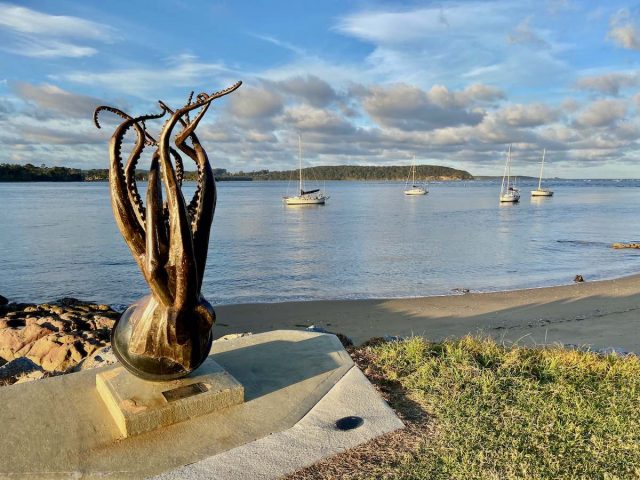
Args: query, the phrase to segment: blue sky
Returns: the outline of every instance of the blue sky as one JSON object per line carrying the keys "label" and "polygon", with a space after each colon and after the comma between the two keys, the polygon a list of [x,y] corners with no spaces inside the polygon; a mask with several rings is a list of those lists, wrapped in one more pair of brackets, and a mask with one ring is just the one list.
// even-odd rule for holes
{"label": "blue sky", "polygon": [[254,2],[163,0],[151,2],[115,1],[0,2],[0,143],[0,162],[60,165],[84,168],[106,168],[109,129],[97,130],[90,119],[94,107],[100,104],[114,105],[135,115],[156,111],[158,98],[176,106],[185,102],[190,90],[213,92],[242,79],[245,84],[236,93],[214,105],[199,128],[214,165],[232,170],[287,169],[295,166],[297,134],[302,134],[306,162],[311,165],[361,164],[372,165],[408,164],[414,154],[419,162],[464,168],[475,174],[501,174],[507,144],[513,143],[514,171],[535,176],[543,147],[547,149],[549,176],[593,178],[640,178],[639,123],[640,4],[557,0],[535,2],[485,1],[480,2],[284,1]]}

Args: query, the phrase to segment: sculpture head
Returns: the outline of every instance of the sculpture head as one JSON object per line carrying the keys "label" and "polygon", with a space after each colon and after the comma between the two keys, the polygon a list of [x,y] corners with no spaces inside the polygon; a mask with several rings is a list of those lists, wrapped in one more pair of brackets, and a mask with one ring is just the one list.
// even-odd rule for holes
{"label": "sculpture head", "polygon": [[[216,205],[216,188],[212,170],[205,151],[195,132],[196,127],[214,100],[232,92],[240,86],[239,82],[229,88],[212,94],[200,93],[193,102],[193,92],[182,108],[174,110],[163,102],[159,102],[161,111],[157,114],[132,117],[117,108],[102,106],[95,109],[94,123],[99,129],[98,115],[104,110],[114,113],[123,119],[110,139],[110,172],[109,177],[112,206],[117,224],[152,293],[130,306],[115,325],[112,334],[112,349],[127,370],[147,380],[168,380],[185,376],[202,364],[210,351],[215,314],[211,305],[200,295],[208,248],[210,230]],[[181,152],[195,162],[198,174],[196,193],[187,205],[181,190],[184,169]],[[145,202],[140,198],[135,178],[136,166],[146,147],[153,148]],[[157,141],[147,130],[146,121],[167,117]],[[125,164],[121,152],[124,138],[132,129],[135,134],[135,141]],[[177,131],[172,145],[172,136],[177,126]],[[189,114],[198,110],[192,120]]]}

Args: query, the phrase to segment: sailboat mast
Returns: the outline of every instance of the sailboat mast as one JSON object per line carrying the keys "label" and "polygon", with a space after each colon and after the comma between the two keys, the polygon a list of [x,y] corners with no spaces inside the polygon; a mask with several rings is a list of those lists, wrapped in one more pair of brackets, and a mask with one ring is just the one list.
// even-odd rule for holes
{"label": "sailboat mast", "polygon": [[511,157],[511,144],[509,147],[507,163],[508,166],[507,171],[507,189],[509,189],[510,183],[510,177]]}
{"label": "sailboat mast", "polygon": [[543,149],[543,154],[540,173],[539,179],[538,190],[542,189],[541,188],[541,183],[543,171],[545,155],[546,153],[546,149]]}
{"label": "sailboat mast", "polygon": [[299,189],[302,195],[303,190],[302,169],[302,152],[301,141],[301,137],[302,136],[298,135],[299,139]]}
{"label": "sailboat mast", "polygon": [[502,195],[504,192],[505,180],[507,172],[508,162],[508,157],[507,159],[507,163],[506,161],[505,166],[503,174],[502,182],[501,186],[501,190],[500,194]]}
{"label": "sailboat mast", "polygon": [[416,167],[415,158],[415,154],[413,157],[412,174],[412,185],[415,185],[415,173]]}

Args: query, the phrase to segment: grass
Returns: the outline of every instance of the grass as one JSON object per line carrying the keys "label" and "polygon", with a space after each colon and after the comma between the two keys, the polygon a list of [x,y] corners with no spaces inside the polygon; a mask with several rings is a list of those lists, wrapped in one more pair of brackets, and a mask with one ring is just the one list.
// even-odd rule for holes
{"label": "grass", "polygon": [[396,432],[294,474],[292,478],[498,479],[640,479],[640,360],[635,356],[608,356],[556,347],[535,348],[505,347],[489,339],[471,337],[432,344],[417,336],[401,342],[377,342],[351,351],[352,355],[408,426],[404,431]]}

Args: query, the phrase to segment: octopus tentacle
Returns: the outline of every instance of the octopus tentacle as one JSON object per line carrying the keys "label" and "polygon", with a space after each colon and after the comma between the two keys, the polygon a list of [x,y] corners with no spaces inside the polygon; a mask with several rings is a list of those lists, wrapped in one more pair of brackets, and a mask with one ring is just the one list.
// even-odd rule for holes
{"label": "octopus tentacle", "polygon": [[138,190],[135,175],[135,170],[142,153],[144,147],[149,141],[156,142],[146,131],[144,127],[146,120],[160,118],[166,114],[165,110],[159,114],[155,114],[140,116],[134,119],[134,124],[138,138],[138,142],[145,142],[140,149],[135,149],[136,155],[131,155],[126,165],[124,172],[127,185],[129,198],[134,206],[134,210],[139,223],[145,229],[145,208]]}
{"label": "octopus tentacle", "polygon": [[163,216],[161,183],[159,161],[159,153],[155,152],[152,159],[149,171],[147,192],[146,197],[148,214],[146,218],[146,248],[145,267],[147,275],[160,280],[152,285],[152,290],[155,295],[165,306],[173,305],[173,299],[169,287],[169,283],[164,265],[167,261],[169,248]]}

